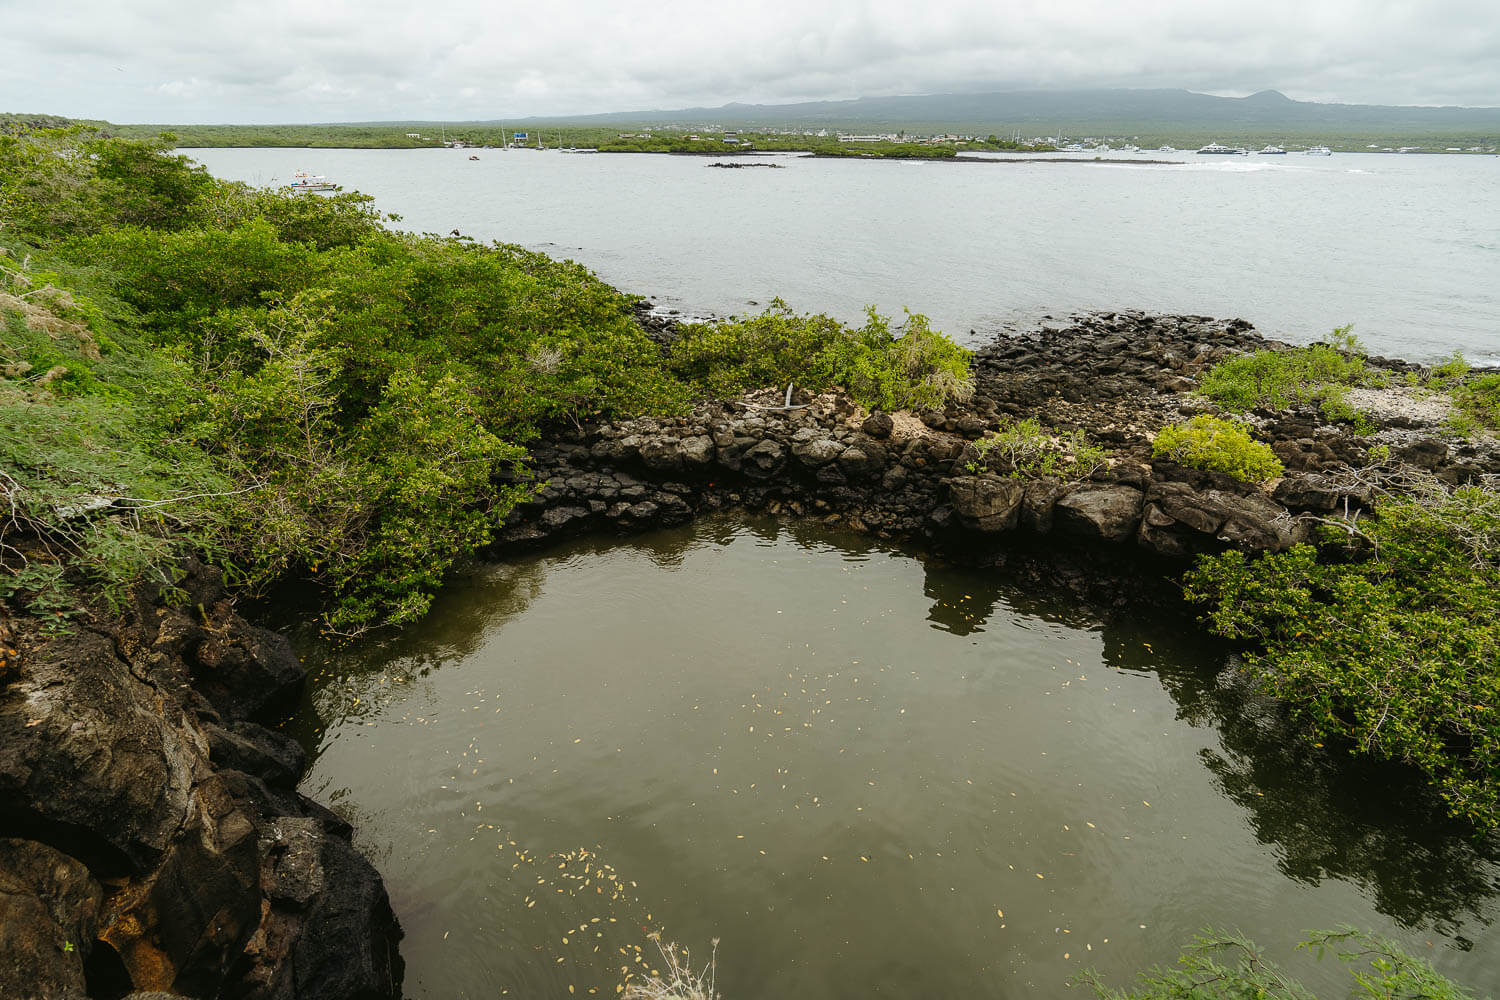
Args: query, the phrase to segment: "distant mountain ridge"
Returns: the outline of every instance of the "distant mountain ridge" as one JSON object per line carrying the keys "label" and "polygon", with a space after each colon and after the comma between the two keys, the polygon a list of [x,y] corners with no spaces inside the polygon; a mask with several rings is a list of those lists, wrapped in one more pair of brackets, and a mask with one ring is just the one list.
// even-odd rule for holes
{"label": "distant mountain ridge", "polygon": [[1263,128],[1283,126],[1302,129],[1320,127],[1402,131],[1421,130],[1500,131],[1500,108],[1424,107],[1329,104],[1294,100],[1275,90],[1265,90],[1243,98],[1226,98],[1179,89],[1099,89],[878,97],[772,105],[733,103],[724,106],[551,117],[534,116],[521,121],[565,125],[660,124],[714,124],[742,126],[893,128],[973,126],[987,128],[1033,125],[1065,130],[1119,123],[1142,126]]}

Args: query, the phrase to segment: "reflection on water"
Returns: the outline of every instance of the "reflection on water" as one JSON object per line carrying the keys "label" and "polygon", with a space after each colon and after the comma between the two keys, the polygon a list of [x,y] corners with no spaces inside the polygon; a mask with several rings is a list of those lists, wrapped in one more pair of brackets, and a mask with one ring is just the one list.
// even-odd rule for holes
{"label": "reflection on water", "polygon": [[1201,753],[1222,791],[1245,810],[1258,840],[1275,848],[1277,869],[1287,877],[1315,886],[1326,877],[1354,882],[1370,893],[1374,907],[1406,927],[1427,929],[1452,938],[1459,948],[1472,946],[1462,933],[1465,923],[1488,927],[1494,916],[1493,898],[1500,893],[1500,844],[1495,837],[1475,839],[1472,830],[1446,817],[1438,799],[1417,775],[1335,752],[1330,754],[1298,738],[1284,710],[1235,686],[1206,686],[1199,677],[1164,675],[1163,680],[1185,711],[1217,727],[1222,746]]}
{"label": "reflection on water", "polygon": [[1303,929],[1346,921],[1396,936],[1460,979],[1489,992],[1500,982],[1500,937],[1491,927],[1500,888],[1500,846],[1452,826],[1410,776],[1299,741],[1283,715],[1220,672],[1226,653],[1176,620],[1099,619],[1061,597],[1013,588],[998,576],[920,560],[809,524],[722,518],[626,541],[584,542],[478,573],[447,590],[423,627],[383,641],[306,651],[318,677],[290,728],[317,754],[304,790],[354,816],[405,925],[410,994],[416,997],[613,995],[623,976],[649,964],[651,930],[703,953],[720,936],[719,985],[728,998],[1053,994],[1088,964],[1120,982],[1133,970],[1170,959],[1192,931],[1209,924],[1242,928],[1316,986],[1334,981],[1332,968],[1299,965],[1290,948]]}

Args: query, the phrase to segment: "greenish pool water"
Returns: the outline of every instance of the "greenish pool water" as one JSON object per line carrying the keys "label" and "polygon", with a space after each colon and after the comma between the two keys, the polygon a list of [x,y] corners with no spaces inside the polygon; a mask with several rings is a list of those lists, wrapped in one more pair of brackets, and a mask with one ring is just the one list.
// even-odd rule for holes
{"label": "greenish pool water", "polygon": [[1481,993],[1500,992],[1499,847],[1446,823],[1405,775],[1292,739],[1279,713],[1221,677],[1227,654],[1177,621],[1102,622],[1055,594],[1020,591],[995,573],[948,567],[806,524],[716,519],[628,540],[584,542],[488,568],[448,588],[428,620],[395,640],[303,649],[317,677],[290,728],[316,755],[302,789],[355,821],[360,845],[384,874],[406,935],[407,995],[425,998],[614,996],[625,976],[655,956],[649,932],[688,947],[700,967],[718,938],[717,986],[727,999],[1059,996],[1086,966],[1122,985],[1134,970],[1171,959],[1199,927],[1237,927],[1330,997],[1339,973],[1292,951],[1303,930],[1346,922],[1391,935]]}

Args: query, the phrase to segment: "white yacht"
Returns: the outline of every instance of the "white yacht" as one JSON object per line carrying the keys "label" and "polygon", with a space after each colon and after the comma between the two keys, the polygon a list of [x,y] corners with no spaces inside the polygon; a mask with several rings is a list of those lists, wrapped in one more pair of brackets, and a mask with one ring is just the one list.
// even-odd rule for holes
{"label": "white yacht", "polygon": [[296,192],[316,192],[335,191],[339,190],[339,186],[322,175],[314,175],[304,171],[294,173],[292,183],[288,184],[286,189]]}
{"label": "white yacht", "polygon": [[1286,151],[1283,147],[1272,145],[1267,145],[1259,151],[1259,155],[1285,155]]}
{"label": "white yacht", "polygon": [[1247,155],[1247,151],[1241,148],[1232,147],[1219,144],[1215,142],[1207,145],[1197,150],[1197,154],[1210,155]]}
{"label": "white yacht", "polygon": [[1333,154],[1329,147],[1323,145],[1319,145],[1308,148],[1305,152],[1305,155],[1318,156],[1329,156]]}

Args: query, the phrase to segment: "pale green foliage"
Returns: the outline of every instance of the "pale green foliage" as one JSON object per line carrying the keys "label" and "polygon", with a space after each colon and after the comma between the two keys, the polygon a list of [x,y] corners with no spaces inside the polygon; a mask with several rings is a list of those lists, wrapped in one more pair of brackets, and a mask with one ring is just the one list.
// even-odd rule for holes
{"label": "pale green foliage", "polygon": [[177,370],[152,356],[111,323],[75,277],[35,266],[35,257],[0,247],[0,496],[8,510],[0,525],[0,597],[17,600],[36,612],[56,615],[74,606],[74,582],[87,581],[108,604],[123,602],[128,583],[148,577],[166,583],[168,565],[188,549],[210,549],[219,520],[201,495],[233,488],[204,453],[152,434],[150,401],[156,394],[181,394]]}
{"label": "pale green foliage", "polygon": [[1500,372],[1481,376],[1456,387],[1452,392],[1455,407],[1472,422],[1490,429],[1500,429]]}
{"label": "pale green foliage", "polygon": [[224,543],[235,551],[244,581],[252,585],[272,581],[295,569],[326,581],[337,598],[329,623],[342,631],[375,622],[398,624],[420,617],[448,566],[487,542],[497,518],[525,494],[518,488],[491,488],[489,474],[503,463],[518,463],[525,453],[484,430],[459,380],[450,371],[395,370],[381,387],[378,403],[358,421],[348,421],[338,388],[350,359],[323,346],[329,317],[325,295],[305,294],[269,311],[244,316],[247,326],[233,333],[236,342],[250,345],[232,366],[203,373],[209,378],[203,397],[186,400],[175,417],[194,438],[214,443],[237,481],[258,484],[255,494],[224,499],[236,533]]}
{"label": "pale green foliage", "polygon": [[1002,421],[997,429],[990,431],[970,446],[975,455],[965,466],[970,473],[980,472],[994,465],[1001,471],[1015,477],[1061,476],[1078,480],[1087,479],[1100,469],[1109,467],[1107,450],[1091,444],[1082,429],[1062,433],[1044,427],[1036,417]]}
{"label": "pale green foliage", "polygon": [[1281,475],[1283,467],[1268,445],[1253,438],[1246,424],[1200,413],[1185,423],[1163,427],[1153,442],[1153,457],[1165,457],[1184,466],[1225,473],[1243,482],[1258,483]]}
{"label": "pale green foliage", "polygon": [[1334,329],[1320,342],[1306,347],[1283,350],[1263,350],[1229,359],[1215,366],[1201,377],[1198,391],[1227,409],[1242,413],[1258,407],[1279,410],[1299,404],[1316,403],[1330,420],[1355,420],[1360,416],[1348,401],[1348,389],[1357,386],[1378,386],[1388,383],[1388,374],[1367,364],[1365,348],[1351,332],[1351,326]]}
{"label": "pale green foliage", "polygon": [[937,408],[969,399],[974,391],[968,352],[932,329],[924,315],[908,313],[899,327],[871,308],[863,325],[855,328],[823,314],[798,315],[779,299],[759,315],[740,320],[685,326],[668,356],[669,367],[704,397],[725,397],[760,388],[791,383],[816,391],[841,388],[864,406],[889,410]]}
{"label": "pale green foliage", "polygon": [[1426,383],[1428,388],[1441,391],[1450,391],[1458,385],[1471,370],[1471,366],[1461,353],[1455,351],[1446,361],[1432,368]]}

